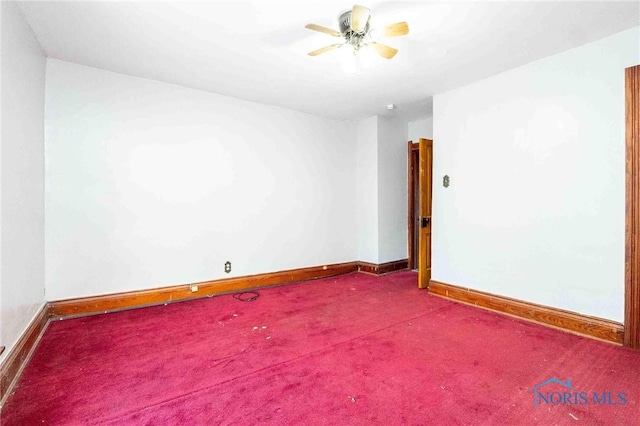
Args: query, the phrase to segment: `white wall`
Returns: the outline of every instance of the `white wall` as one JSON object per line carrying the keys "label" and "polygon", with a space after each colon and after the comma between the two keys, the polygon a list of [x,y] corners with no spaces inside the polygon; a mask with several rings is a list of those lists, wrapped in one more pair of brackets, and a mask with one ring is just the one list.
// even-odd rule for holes
{"label": "white wall", "polygon": [[[49,300],[108,293],[356,260],[357,252],[355,202],[355,129],[352,123],[331,120],[162,83],[89,68],[55,60],[48,60],[46,100],[46,292]],[[223,263],[231,260],[234,271],[229,276],[223,272]]]}
{"label": "white wall", "polygon": [[378,264],[407,258],[407,213],[408,209],[407,190],[408,177],[407,172],[407,123],[396,119],[379,117],[378,122],[378,201],[377,199],[379,247]]}
{"label": "white wall", "polygon": [[378,264],[407,258],[407,150],[406,146],[407,136],[407,122],[379,116],[374,116],[357,122],[357,157],[356,195],[357,203],[358,233],[358,260]]}
{"label": "white wall", "polygon": [[[1,48],[2,63],[1,84],[1,145],[0,168],[1,198],[0,205],[0,289],[1,297],[0,322],[2,326],[0,334],[0,343],[10,349],[24,331],[44,302],[44,143],[43,139],[44,117],[44,90],[46,62],[36,38],[15,3],[2,1],[1,6],[2,13]],[[2,356],[7,356],[8,350]]]}
{"label": "white wall", "polygon": [[[640,62],[640,28],[635,28],[437,96],[434,103],[433,279],[537,303],[619,321],[623,321],[624,279],[624,159],[624,68]],[[451,176],[451,186],[445,190],[440,183],[444,174]]]}
{"label": "white wall", "polygon": [[378,117],[374,116],[358,122],[356,128],[357,153],[356,158],[356,192],[357,224],[357,260],[378,264],[379,259],[378,232]]}
{"label": "white wall", "polygon": [[[2,111],[2,79],[0,76],[0,266],[2,262],[2,235],[1,228],[2,204],[1,187],[2,179],[1,175],[2,147],[2,128],[3,130],[2,122],[3,118]],[[2,332],[2,325],[4,321],[3,315],[2,288],[1,271],[0,273],[0,347],[4,347],[5,343]],[[1,32],[4,27],[3,20],[4,15],[3,10],[6,8],[0,3],[0,43],[4,39],[4,35]],[[0,74],[2,70],[2,50],[0,45]],[[7,356],[5,352],[4,356],[0,354],[0,360]]]}
{"label": "white wall", "polygon": [[407,126],[408,134],[408,140],[416,142],[421,138],[429,139],[433,140],[433,117],[432,116],[409,122]]}

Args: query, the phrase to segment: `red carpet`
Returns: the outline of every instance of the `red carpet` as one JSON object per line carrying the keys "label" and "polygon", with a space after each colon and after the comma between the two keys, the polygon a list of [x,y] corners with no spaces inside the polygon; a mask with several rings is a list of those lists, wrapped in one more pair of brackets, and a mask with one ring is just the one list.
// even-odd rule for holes
{"label": "red carpet", "polygon": [[[436,298],[416,288],[416,273],[402,272],[381,277],[355,273],[339,277],[260,290],[260,297],[252,302],[241,302],[229,295],[52,323],[2,413],[2,426],[54,424],[69,425],[215,424],[226,425],[273,424],[317,425],[424,424],[450,425],[565,424],[637,425],[640,399],[640,353]],[[554,382],[538,389],[536,407],[532,388],[554,377],[572,388]]]}

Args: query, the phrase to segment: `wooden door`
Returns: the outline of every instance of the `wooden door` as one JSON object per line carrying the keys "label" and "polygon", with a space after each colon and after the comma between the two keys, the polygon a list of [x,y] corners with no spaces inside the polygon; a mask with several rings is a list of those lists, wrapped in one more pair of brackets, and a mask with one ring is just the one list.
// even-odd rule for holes
{"label": "wooden door", "polygon": [[427,288],[431,277],[431,233],[432,225],[431,221],[432,203],[432,177],[433,155],[433,144],[432,140],[424,139],[419,139],[419,185],[420,189],[419,194],[419,198],[420,214],[418,226],[420,230],[419,234],[418,285],[419,288]]}

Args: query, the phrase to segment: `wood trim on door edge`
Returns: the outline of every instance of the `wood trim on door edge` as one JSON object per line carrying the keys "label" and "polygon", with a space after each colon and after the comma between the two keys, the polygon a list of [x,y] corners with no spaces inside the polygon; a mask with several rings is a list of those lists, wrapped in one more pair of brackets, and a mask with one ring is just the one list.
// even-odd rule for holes
{"label": "wood trim on door edge", "polygon": [[640,349],[640,65],[625,69],[625,89],[626,169],[625,200],[626,205],[625,220],[625,305],[624,328],[624,346],[634,349]]}

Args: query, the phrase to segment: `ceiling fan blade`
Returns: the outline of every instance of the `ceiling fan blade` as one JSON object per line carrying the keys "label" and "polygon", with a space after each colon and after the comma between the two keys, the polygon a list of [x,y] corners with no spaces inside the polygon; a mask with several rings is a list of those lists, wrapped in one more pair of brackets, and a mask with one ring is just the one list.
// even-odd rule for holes
{"label": "ceiling fan blade", "polygon": [[385,37],[394,37],[401,36],[405,35],[409,33],[409,27],[407,23],[403,21],[386,26],[383,31]]}
{"label": "ceiling fan blade", "polygon": [[363,32],[365,29],[370,16],[370,9],[363,6],[358,5],[354,5],[352,10],[351,21],[351,30],[359,33]]}
{"label": "ceiling fan blade", "polygon": [[393,58],[396,54],[398,51],[397,49],[390,47],[386,45],[375,42],[371,42],[370,45],[376,52],[377,53],[384,58],[389,59]]}
{"label": "ceiling fan blade", "polygon": [[342,35],[339,31],[335,30],[315,24],[306,24],[305,28],[324,33],[337,37],[341,37]]}
{"label": "ceiling fan blade", "polygon": [[334,45],[327,46],[308,53],[309,56],[316,56],[321,54],[338,48],[344,45],[342,44],[332,44]]}

